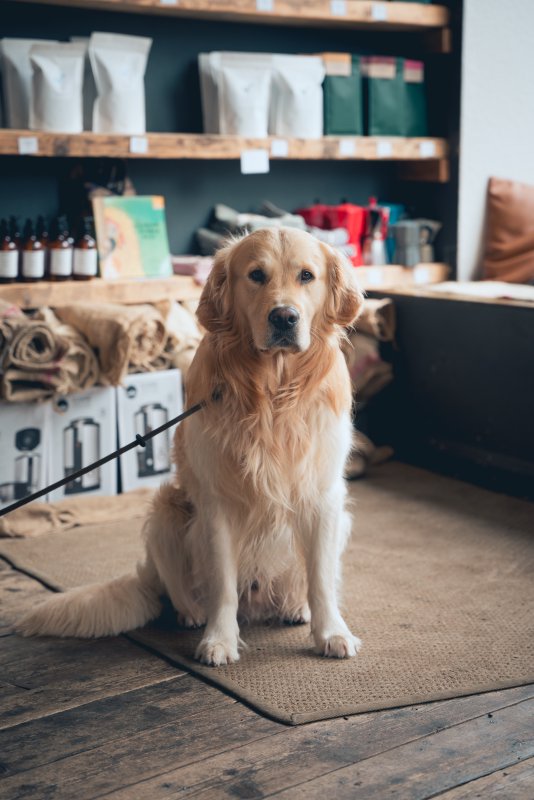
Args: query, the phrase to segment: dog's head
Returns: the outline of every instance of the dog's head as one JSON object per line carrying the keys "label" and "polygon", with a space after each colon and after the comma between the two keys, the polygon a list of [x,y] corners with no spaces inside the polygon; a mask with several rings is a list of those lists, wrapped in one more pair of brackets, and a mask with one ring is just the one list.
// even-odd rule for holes
{"label": "dog's head", "polygon": [[197,314],[200,322],[207,330],[214,333],[234,330],[247,337],[258,352],[286,351],[291,352],[303,352],[309,348],[314,336],[324,336],[336,326],[348,326],[356,319],[362,303],[362,295],[356,285],[353,275],[354,271],[343,256],[305,232],[288,228],[259,230],[227,245],[217,253],[212,271],[202,294]]}

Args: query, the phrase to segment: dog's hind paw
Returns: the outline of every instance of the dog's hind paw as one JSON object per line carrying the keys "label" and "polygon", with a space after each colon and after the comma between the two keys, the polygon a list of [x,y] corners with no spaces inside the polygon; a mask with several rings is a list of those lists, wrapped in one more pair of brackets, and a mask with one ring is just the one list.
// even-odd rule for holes
{"label": "dog's hind paw", "polygon": [[331,658],[347,658],[354,657],[363,644],[359,638],[350,634],[336,634],[328,637],[319,645],[317,649],[323,656]]}
{"label": "dog's hind paw", "polygon": [[205,665],[212,666],[219,666],[233,664],[239,660],[239,656],[237,644],[233,645],[222,641],[204,640],[200,642],[195,654],[195,658]]}
{"label": "dog's hind paw", "polygon": [[189,615],[183,615],[179,613],[177,615],[177,622],[179,626],[188,629],[197,629],[205,626],[206,622],[205,616],[201,614],[195,616]]}

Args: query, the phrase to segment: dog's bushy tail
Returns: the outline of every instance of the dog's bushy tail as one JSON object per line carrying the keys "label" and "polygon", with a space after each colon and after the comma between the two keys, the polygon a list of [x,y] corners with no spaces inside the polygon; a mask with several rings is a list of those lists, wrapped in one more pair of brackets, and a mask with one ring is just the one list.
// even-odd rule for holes
{"label": "dog's bushy tail", "polygon": [[90,585],[74,589],[65,593],[56,594],[23,616],[16,625],[17,632],[25,636],[46,636],[91,638],[116,635],[142,626],[159,615],[161,609],[157,576],[154,568],[149,562],[137,568],[137,574],[125,575],[106,583]]}

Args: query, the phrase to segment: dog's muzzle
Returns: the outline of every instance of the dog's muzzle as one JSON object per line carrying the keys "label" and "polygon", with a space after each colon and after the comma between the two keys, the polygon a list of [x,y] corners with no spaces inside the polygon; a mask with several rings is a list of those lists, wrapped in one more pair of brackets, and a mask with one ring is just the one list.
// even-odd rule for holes
{"label": "dog's muzzle", "polygon": [[270,328],[269,347],[295,347],[297,344],[297,331],[300,315],[296,308],[290,306],[277,306],[270,311],[268,318]]}

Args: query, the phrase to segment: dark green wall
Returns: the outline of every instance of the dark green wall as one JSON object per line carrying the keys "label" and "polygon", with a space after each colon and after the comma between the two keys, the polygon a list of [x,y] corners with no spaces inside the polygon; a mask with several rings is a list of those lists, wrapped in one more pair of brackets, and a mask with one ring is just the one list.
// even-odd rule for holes
{"label": "dark green wall", "polygon": [[[1,31],[3,36],[68,39],[72,35],[87,36],[94,30],[151,36],[154,40],[146,74],[147,126],[150,131],[201,132],[200,98],[196,60],[199,51],[226,49],[311,53],[329,50],[417,55],[418,39],[411,35],[388,34],[372,35],[367,32],[220,23],[157,16],[92,11],[3,1],[1,5]],[[241,176],[238,162],[168,161],[128,160],[128,171],[139,193],[159,193],[166,197],[171,248],[175,253],[192,251],[194,229],[205,223],[214,202],[223,202],[243,210],[251,210],[267,197],[290,210],[319,198],[326,202],[337,202],[342,198],[365,204],[370,194],[377,194],[383,201],[408,202],[415,214],[443,217],[447,210],[455,209],[454,187],[398,182],[393,164],[297,162],[272,163],[270,175]],[[0,157],[0,217],[13,213],[21,216],[57,213],[60,193],[73,164],[72,160],[7,157]],[[449,133],[452,101],[449,57],[437,57],[428,60],[431,131],[435,136]],[[439,255],[454,259],[456,235],[454,211],[442,236]]]}

